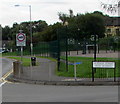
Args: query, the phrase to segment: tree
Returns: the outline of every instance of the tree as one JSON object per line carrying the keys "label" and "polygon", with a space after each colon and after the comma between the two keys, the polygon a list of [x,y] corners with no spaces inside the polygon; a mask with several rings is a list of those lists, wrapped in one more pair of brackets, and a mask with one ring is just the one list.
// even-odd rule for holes
{"label": "tree", "polygon": [[78,14],[76,14],[78,15],[68,19],[69,24],[68,27],[68,33],[70,38],[73,38],[79,40],[83,40],[84,36],[85,37],[89,39],[90,37],[92,37],[90,36],[95,34],[99,36],[99,38],[104,37],[105,28],[104,17],[102,13],[98,12],[93,12],[95,13]]}
{"label": "tree", "polygon": [[9,26],[5,26],[2,30],[2,38],[3,40],[7,40],[10,39],[10,27]]}
{"label": "tree", "polygon": [[73,11],[72,9],[69,10],[70,18],[72,18],[74,16]]}
{"label": "tree", "polygon": [[62,22],[62,24],[65,24],[66,20],[67,21],[69,17],[68,15],[61,12],[58,13],[59,18]]}
{"label": "tree", "polygon": [[32,25],[33,29],[33,32],[40,32],[44,30],[48,25],[45,21],[40,20],[38,21],[34,21]]}
{"label": "tree", "polygon": [[61,27],[62,26],[60,22],[59,24],[58,22],[52,25],[49,25],[46,29],[40,32],[34,33],[33,36],[33,42],[37,42],[35,43],[42,41],[47,41],[45,42],[57,40],[57,29]]}
{"label": "tree", "polygon": [[87,20],[86,27],[86,31],[88,31],[89,35],[95,34],[99,36],[100,38],[103,37],[104,37],[105,27],[104,23],[104,19],[102,15],[100,14],[96,14],[92,13],[94,14],[88,14],[84,15],[86,16],[86,22]]}

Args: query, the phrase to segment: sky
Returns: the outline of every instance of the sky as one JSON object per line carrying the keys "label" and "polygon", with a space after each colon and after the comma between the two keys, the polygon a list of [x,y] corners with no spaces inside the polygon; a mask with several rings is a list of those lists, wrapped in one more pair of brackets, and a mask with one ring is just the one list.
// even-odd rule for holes
{"label": "sky", "polygon": [[[109,0],[0,0],[0,23],[2,26],[3,27],[7,25],[11,27],[15,22],[19,23],[27,21],[30,21],[30,16],[29,5],[31,5],[31,17],[32,21],[44,20],[45,21],[49,24],[53,24],[57,22],[60,22],[58,15],[58,12],[69,13],[69,9],[72,9],[75,16],[78,13],[84,13],[96,11],[100,11],[105,12],[101,7],[100,3],[102,2],[100,1],[105,1],[107,2]],[[16,7],[14,6],[18,4],[21,6],[17,7]]]}

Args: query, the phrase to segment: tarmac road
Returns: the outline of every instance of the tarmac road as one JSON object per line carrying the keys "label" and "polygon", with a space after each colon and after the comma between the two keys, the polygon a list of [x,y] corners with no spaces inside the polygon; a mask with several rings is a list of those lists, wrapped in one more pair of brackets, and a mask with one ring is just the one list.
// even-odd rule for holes
{"label": "tarmac road", "polygon": [[17,84],[13,84],[7,83],[5,84],[4,84],[2,89],[3,93],[2,95],[3,97],[3,102],[118,102],[118,86],[59,86],[41,85],[23,84],[21,83]]}
{"label": "tarmac road", "polygon": [[[118,86],[62,86],[38,85],[29,84],[19,83],[6,83],[2,85],[2,102],[118,102]],[[9,64],[12,63],[9,59],[3,58],[3,74],[9,71],[12,66]]]}
{"label": "tarmac road", "polygon": [[12,69],[12,66],[13,60],[3,57],[2,58],[2,76]]}
{"label": "tarmac road", "polygon": [[3,81],[4,78],[9,74],[12,69],[12,66],[13,60],[3,57],[0,57],[0,87],[3,87],[1,86],[7,82]]}

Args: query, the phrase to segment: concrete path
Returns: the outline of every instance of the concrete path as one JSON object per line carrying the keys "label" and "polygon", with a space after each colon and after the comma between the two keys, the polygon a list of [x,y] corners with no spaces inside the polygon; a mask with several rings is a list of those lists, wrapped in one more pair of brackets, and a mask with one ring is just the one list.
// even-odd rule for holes
{"label": "concrete path", "polygon": [[[47,81],[59,81],[67,79],[65,78],[67,77],[62,77],[58,76],[55,74],[55,70],[58,70],[56,69],[57,67],[57,62],[49,60],[50,59],[41,58],[37,58],[37,66],[35,66],[23,67],[23,73],[21,73],[21,74],[17,76],[17,78],[24,79],[32,80]],[[24,57],[29,58],[31,57],[26,57],[26,56]]]}
{"label": "concrete path", "polygon": [[[115,51],[117,52],[107,52],[106,54],[106,51],[101,51],[95,55],[97,55],[97,57],[102,57],[115,58],[119,58],[120,56],[120,52]],[[82,54],[82,51],[78,51],[78,53],[77,55],[77,51],[72,51],[69,53],[68,51],[68,56],[73,56],[86,57],[94,57],[94,53],[92,53]]]}

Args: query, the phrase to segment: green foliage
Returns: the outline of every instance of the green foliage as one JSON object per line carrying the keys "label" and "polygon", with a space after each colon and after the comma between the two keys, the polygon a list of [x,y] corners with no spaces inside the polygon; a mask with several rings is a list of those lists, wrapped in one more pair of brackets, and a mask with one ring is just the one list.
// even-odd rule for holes
{"label": "green foliage", "polygon": [[119,40],[120,42],[120,38],[116,36],[113,37],[113,36],[109,37],[101,38],[99,40],[99,45],[101,50],[110,49],[111,46],[114,50],[120,49],[120,47],[117,47],[120,45]]}
{"label": "green foliage", "polygon": [[2,38],[3,40],[7,40],[10,39],[10,27],[9,26],[5,26],[2,30],[2,35],[3,33]]}
{"label": "green foliage", "polygon": [[[69,10],[69,14],[67,14],[60,12],[58,14],[59,18],[62,22],[62,24],[59,22],[55,23],[52,25],[48,25],[45,21],[41,20],[37,21],[33,21],[31,22],[32,26],[32,42],[36,44],[37,43],[43,41],[47,42],[57,40],[57,34],[58,29],[62,29],[60,30],[67,28],[67,37],[73,39],[81,41],[85,36],[88,40],[90,37],[90,36],[95,34],[99,35],[99,38],[104,37],[105,28],[104,17],[107,17],[100,12],[96,11],[92,13],[80,14],[75,15],[73,14],[73,10]],[[3,29],[3,39],[7,40],[11,40],[13,43],[10,45],[15,46],[16,40],[16,33],[20,32],[18,31],[20,30],[24,30],[22,31],[26,34],[27,40],[27,46],[29,46],[31,41],[30,30],[30,22],[23,22],[19,24],[18,23],[14,23],[12,27],[5,26]],[[66,21],[68,22],[68,26],[64,26]],[[65,38],[66,33],[63,34],[59,34],[61,35],[64,35]],[[17,47],[14,47],[14,48],[15,49]],[[65,28],[60,28],[63,27]]]}
{"label": "green foliage", "polygon": [[[104,36],[105,28],[103,18],[101,15],[91,13],[87,13],[84,15],[82,14],[77,16],[76,18],[76,22],[78,29],[79,27],[80,32],[81,33],[77,35],[82,35],[83,38],[84,37],[91,37],[89,36],[96,34],[100,36],[98,37],[103,37]],[[81,36],[77,36],[80,37],[81,37]]]}
{"label": "green foliage", "polygon": [[3,58],[5,56],[17,56],[17,53],[15,52],[9,52],[5,53],[2,53]]}
{"label": "green foliage", "polygon": [[52,25],[50,25],[44,30],[40,32],[34,33],[33,36],[34,40],[36,43],[42,41],[48,42],[51,41],[57,40],[57,33],[56,33],[58,28],[62,27],[61,26],[61,24],[60,23],[56,23]]}
{"label": "green foliage", "polygon": [[92,34],[93,35],[96,34],[96,35],[100,36],[98,37],[100,38],[104,37],[105,29],[105,25],[104,16],[101,12],[97,11],[96,11],[92,13],[81,14],[73,15],[73,11],[71,10],[70,9],[70,14],[59,13],[59,19],[62,21],[63,25],[64,25],[67,20],[68,23],[67,30],[69,37],[70,38],[74,38],[76,40],[83,40],[84,36],[86,38],[90,38]]}

